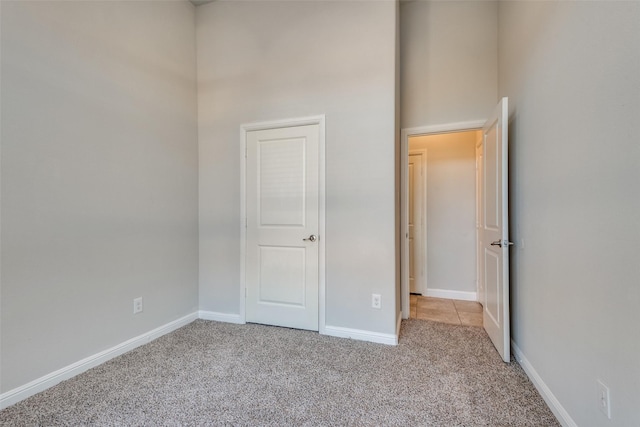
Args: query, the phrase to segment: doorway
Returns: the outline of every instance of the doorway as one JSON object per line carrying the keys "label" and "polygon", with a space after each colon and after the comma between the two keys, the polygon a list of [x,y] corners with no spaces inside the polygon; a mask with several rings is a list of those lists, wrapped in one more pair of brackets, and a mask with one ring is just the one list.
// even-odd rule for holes
{"label": "doorway", "polygon": [[[476,212],[476,144],[481,134],[480,130],[460,132],[413,136],[409,138],[409,193],[410,217],[409,230],[413,229],[410,222],[415,222],[414,244],[410,245],[409,256],[415,260],[410,277],[415,276],[418,284],[423,283],[410,292],[426,296],[473,301],[477,299],[475,254]],[[413,158],[422,158],[424,177],[420,177]],[[422,220],[410,221],[415,216]],[[415,167],[416,173],[410,173]]]}
{"label": "doorway", "polygon": [[[402,130],[401,151],[401,191],[404,196],[401,205],[402,228],[405,236],[403,247],[401,293],[402,316],[406,319],[411,316],[411,302],[410,293],[419,294],[423,296],[464,301],[477,301],[478,296],[477,241],[477,190],[476,179],[477,145],[484,122],[469,122],[449,125],[407,129]],[[416,173],[415,160],[410,163],[410,159],[418,153],[423,160],[422,166],[423,178]],[[410,276],[414,278],[414,286],[411,290]]]}
{"label": "doorway", "polygon": [[[508,362],[510,357],[509,298],[509,247],[514,244],[509,241],[508,190],[508,97],[502,97],[486,122],[471,122],[429,127],[403,129],[401,135],[401,179],[400,186],[401,234],[404,238],[404,242],[401,246],[401,303],[402,317],[406,319],[410,317],[408,203],[408,170],[409,140],[411,136],[442,134],[462,131],[483,129],[475,147],[476,177],[482,185],[476,185],[476,233],[476,251],[481,255],[476,255],[476,289],[481,289],[483,312],[483,327],[504,361]],[[429,281],[427,278],[427,293]]]}

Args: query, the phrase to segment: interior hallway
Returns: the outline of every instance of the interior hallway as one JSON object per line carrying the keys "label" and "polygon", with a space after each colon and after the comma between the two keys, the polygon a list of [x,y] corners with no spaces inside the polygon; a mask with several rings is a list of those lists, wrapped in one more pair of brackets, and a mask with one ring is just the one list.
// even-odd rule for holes
{"label": "interior hallway", "polygon": [[483,327],[483,320],[482,306],[479,302],[446,299],[431,297],[426,297],[412,294],[410,297],[410,318],[426,320],[457,325],[472,326]]}

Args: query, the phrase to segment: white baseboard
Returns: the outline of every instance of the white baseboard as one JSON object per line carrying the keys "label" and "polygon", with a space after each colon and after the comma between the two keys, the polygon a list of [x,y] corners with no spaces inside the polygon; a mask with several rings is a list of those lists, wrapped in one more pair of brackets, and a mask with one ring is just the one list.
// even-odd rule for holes
{"label": "white baseboard", "polygon": [[[238,314],[230,314],[205,311],[199,311],[188,315],[159,327],[74,363],[30,382],[24,385],[0,394],[0,411],[18,402],[47,389],[63,381],[71,378],[87,370],[106,362],[111,359],[125,353],[186,325],[199,318],[201,319],[240,324],[245,323]],[[360,340],[390,345],[397,345],[401,320],[400,314],[397,324],[397,331],[396,335],[339,327],[325,326],[324,335]]]}
{"label": "white baseboard", "polygon": [[545,401],[553,413],[561,424],[566,427],[577,427],[577,424],[571,417],[551,391],[531,364],[513,340],[511,340],[512,349],[516,359]]}
{"label": "white baseboard", "polygon": [[63,381],[71,378],[89,369],[99,365],[111,359],[136,348],[177,329],[188,324],[197,319],[197,313],[193,313],[188,315],[133,338],[101,352],[95,354],[37,379],[17,388],[8,391],[0,395],[0,410],[12,405],[31,396],[47,389]]}
{"label": "white baseboard", "polygon": [[398,345],[398,335],[381,333],[363,330],[333,326],[325,325],[324,335],[336,337],[347,338],[358,340],[390,345]]}
{"label": "white baseboard", "polygon": [[245,324],[246,322],[242,320],[239,314],[232,314],[215,312],[209,311],[204,311],[202,310],[198,312],[198,318],[205,320],[217,321],[221,322],[239,324]]}
{"label": "white baseboard", "polygon": [[433,297],[449,299],[453,299],[469,301],[477,301],[477,292],[455,291],[451,290],[435,289],[427,289],[427,295],[425,296]]}

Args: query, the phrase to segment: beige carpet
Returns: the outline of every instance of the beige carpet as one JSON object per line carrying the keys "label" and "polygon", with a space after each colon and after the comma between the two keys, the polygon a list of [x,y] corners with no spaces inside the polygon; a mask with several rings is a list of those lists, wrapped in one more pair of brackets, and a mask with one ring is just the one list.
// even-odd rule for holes
{"label": "beige carpet", "polygon": [[558,426],[555,418],[517,363],[503,364],[482,328],[449,325],[420,320],[403,320],[400,343],[397,347],[323,336],[310,332],[258,325],[236,325],[198,320],[178,330],[0,412],[0,426],[57,426],[61,425],[156,426],[316,426],[339,425],[364,426]]}

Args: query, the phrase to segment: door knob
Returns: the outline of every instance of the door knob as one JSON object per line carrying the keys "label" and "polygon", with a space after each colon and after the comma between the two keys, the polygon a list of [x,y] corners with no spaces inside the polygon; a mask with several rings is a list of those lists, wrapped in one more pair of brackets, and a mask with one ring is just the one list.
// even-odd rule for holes
{"label": "door knob", "polygon": [[317,236],[312,234],[308,238],[304,238],[303,241],[308,241],[315,242],[317,240]]}
{"label": "door knob", "polygon": [[496,240],[489,245],[494,246],[500,246],[498,247],[509,246],[514,245],[514,243],[513,242],[498,240]]}

